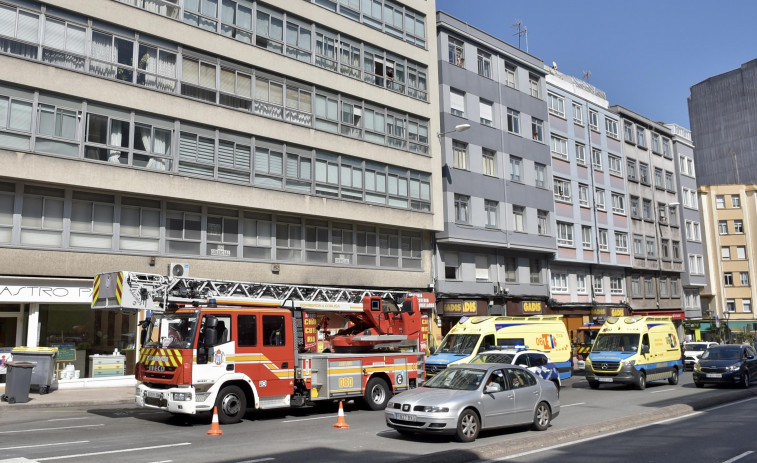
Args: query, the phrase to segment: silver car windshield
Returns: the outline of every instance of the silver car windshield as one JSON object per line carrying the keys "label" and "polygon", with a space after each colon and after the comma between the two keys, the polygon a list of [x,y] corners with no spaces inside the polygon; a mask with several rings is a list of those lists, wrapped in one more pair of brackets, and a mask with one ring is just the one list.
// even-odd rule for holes
{"label": "silver car windshield", "polygon": [[441,353],[464,354],[469,355],[473,353],[480,337],[480,334],[448,334],[443,340],[436,352],[437,354]]}
{"label": "silver car windshield", "polygon": [[481,384],[486,373],[485,370],[462,368],[448,368],[434,377],[424,384],[424,387],[457,390],[476,390]]}

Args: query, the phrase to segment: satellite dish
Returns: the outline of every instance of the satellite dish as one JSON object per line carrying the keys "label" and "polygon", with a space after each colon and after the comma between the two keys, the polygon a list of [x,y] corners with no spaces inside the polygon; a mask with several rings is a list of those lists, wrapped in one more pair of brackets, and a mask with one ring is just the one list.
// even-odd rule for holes
{"label": "satellite dish", "polygon": [[558,66],[556,62],[554,60],[552,63],[552,67],[554,70],[558,70]]}

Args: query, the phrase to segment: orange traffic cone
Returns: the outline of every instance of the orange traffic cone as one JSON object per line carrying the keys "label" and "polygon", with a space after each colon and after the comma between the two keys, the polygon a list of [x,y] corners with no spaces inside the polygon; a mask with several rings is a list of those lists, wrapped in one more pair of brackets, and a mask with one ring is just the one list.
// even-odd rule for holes
{"label": "orange traffic cone", "polygon": [[339,404],[338,417],[337,421],[333,426],[336,428],[345,429],[349,428],[349,426],[346,422],[343,408],[343,404],[341,400],[340,400]]}
{"label": "orange traffic cone", "polygon": [[207,431],[207,435],[223,435],[223,431],[220,428],[219,424],[217,411],[217,407],[214,407],[212,422],[211,429]]}

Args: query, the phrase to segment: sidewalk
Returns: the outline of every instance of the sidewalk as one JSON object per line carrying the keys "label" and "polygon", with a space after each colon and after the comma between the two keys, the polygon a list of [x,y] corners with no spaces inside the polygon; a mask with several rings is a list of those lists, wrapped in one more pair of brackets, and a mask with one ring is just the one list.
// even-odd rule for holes
{"label": "sidewalk", "polygon": [[[47,394],[40,394],[36,392],[29,392],[29,402],[10,404],[4,401],[0,401],[0,414],[14,410],[37,408],[67,407],[107,405],[121,405],[134,404],[134,398],[135,390],[134,386],[122,387],[79,388],[75,389],[56,389]],[[5,387],[0,385],[0,396],[5,394]]]}

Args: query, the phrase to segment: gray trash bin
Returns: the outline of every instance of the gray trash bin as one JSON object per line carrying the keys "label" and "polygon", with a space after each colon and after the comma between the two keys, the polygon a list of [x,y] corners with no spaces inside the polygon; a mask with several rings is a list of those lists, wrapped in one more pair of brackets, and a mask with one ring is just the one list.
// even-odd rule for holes
{"label": "gray trash bin", "polygon": [[17,347],[12,350],[13,360],[25,362],[36,362],[31,379],[31,386],[37,387],[40,394],[46,394],[49,390],[55,378],[55,360],[58,354],[58,348],[42,347]]}
{"label": "gray trash bin", "polygon": [[6,388],[6,392],[0,399],[11,404],[16,403],[24,403],[29,401],[29,395],[32,373],[36,364],[33,362],[15,361],[7,362]]}

